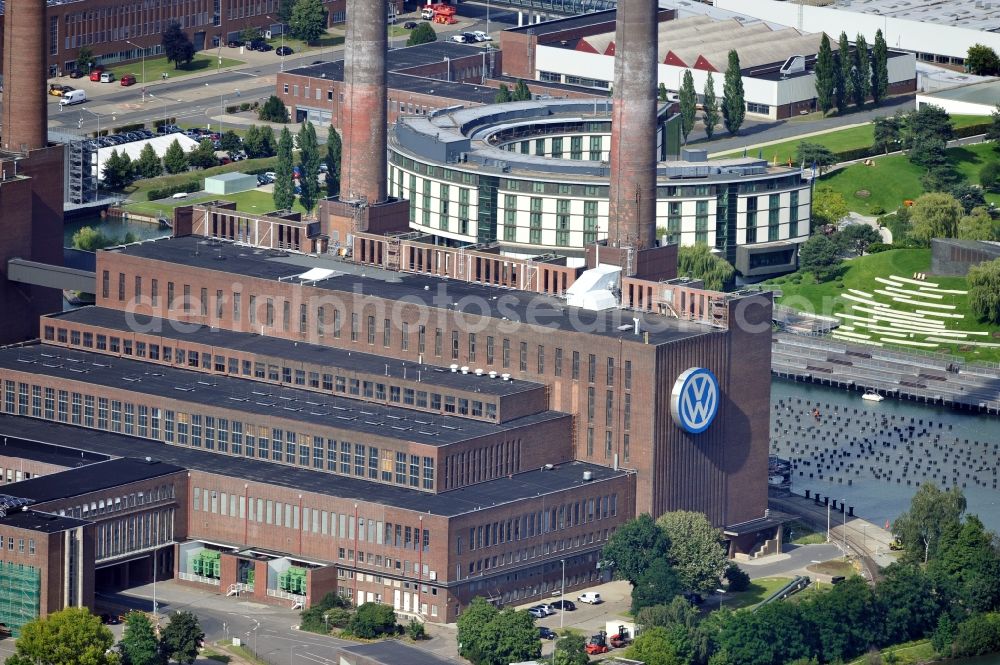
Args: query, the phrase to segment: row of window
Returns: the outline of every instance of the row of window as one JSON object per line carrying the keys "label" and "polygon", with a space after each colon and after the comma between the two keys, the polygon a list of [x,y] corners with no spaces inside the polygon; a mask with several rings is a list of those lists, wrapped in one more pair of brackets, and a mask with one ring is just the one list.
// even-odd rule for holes
{"label": "row of window", "polygon": [[[514,550],[470,561],[466,566],[467,576],[482,574],[492,569],[531,560],[537,557],[558,553],[606,541],[615,529],[600,529],[571,538],[565,538],[553,541],[547,541],[541,545]],[[456,579],[461,579],[462,571],[462,564],[456,564]]]}
{"label": "row of window", "polygon": [[175,486],[170,483],[152,488],[148,491],[131,492],[120,496],[109,496],[105,498],[96,499],[59,510],[59,515],[74,517],[80,519],[95,519],[100,515],[111,514],[174,499],[175,495]]}
{"label": "row of window", "polygon": [[173,541],[174,508],[135,514],[118,519],[108,520],[98,524],[96,531],[96,560],[115,557],[144,550]]}
{"label": "row of window", "polygon": [[[415,488],[434,490],[435,477],[434,458],[301,433],[203,414],[187,413],[48,387],[44,388],[45,400],[43,409],[43,386],[5,380],[3,406],[6,413],[46,419],[222,453],[256,458]],[[100,512],[99,501],[89,507]]]}
{"label": "row of window", "polygon": [[[26,554],[25,546],[27,542],[27,554],[31,556],[36,555],[36,544],[35,539],[31,538],[27,539],[20,537],[8,536],[6,541],[7,545],[7,550],[11,552],[16,552],[19,554]],[[4,536],[0,533],[0,551],[2,551],[4,544]],[[15,551],[15,541],[17,548]]]}
{"label": "row of window", "polygon": [[[617,493],[586,499],[529,513],[503,521],[499,521],[470,528],[467,541],[470,551],[522,540],[617,516]],[[456,554],[462,554],[463,543],[462,536],[458,536],[456,543]]]}

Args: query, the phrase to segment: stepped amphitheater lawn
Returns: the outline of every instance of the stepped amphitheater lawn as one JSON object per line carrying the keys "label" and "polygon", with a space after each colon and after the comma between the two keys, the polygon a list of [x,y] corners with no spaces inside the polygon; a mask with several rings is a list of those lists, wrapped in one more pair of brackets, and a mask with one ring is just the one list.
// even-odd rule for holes
{"label": "stepped amphitheater lawn", "polygon": [[[846,313],[866,315],[851,308],[856,303],[844,298],[851,288],[871,293],[884,287],[875,278],[887,279],[894,275],[911,279],[915,272],[928,272],[930,265],[930,249],[898,249],[844,261],[844,273],[837,280],[817,284],[811,274],[796,273],[769,281],[764,285],[782,291],[776,303],[798,310],[829,316]],[[945,331],[988,331],[991,335],[971,337],[980,342],[1000,343],[1000,327],[981,322],[974,317],[969,308],[967,295],[952,294],[946,296],[938,302],[956,306],[950,313],[965,315],[963,319],[945,319]],[[961,341],[940,344],[937,348],[923,350],[960,355],[971,361],[980,360],[1000,363],[1000,349],[970,346]],[[926,281],[938,284],[940,289],[967,290],[967,279],[960,277],[940,277],[928,275]],[[921,307],[893,301],[892,310],[896,312],[914,312]],[[887,301],[884,297],[878,296],[877,301]]]}

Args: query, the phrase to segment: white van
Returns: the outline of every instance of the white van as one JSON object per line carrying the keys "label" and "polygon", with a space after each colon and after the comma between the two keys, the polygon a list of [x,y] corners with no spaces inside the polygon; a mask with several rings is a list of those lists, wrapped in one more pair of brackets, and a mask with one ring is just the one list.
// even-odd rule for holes
{"label": "white van", "polygon": [[87,102],[87,96],[84,90],[77,89],[68,92],[63,95],[59,102],[61,106],[73,105]]}
{"label": "white van", "polygon": [[578,602],[587,603],[594,605],[599,604],[603,602],[600,593],[594,592],[585,592],[578,597]]}

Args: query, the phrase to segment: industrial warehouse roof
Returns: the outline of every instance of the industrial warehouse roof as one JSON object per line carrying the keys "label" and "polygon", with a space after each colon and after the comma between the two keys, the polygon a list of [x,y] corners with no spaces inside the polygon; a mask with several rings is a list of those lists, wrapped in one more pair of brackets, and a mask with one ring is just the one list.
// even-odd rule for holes
{"label": "industrial warehouse roof", "polygon": [[59,452],[54,452],[44,447],[39,447],[33,443],[14,437],[5,437],[0,437],[3,441],[0,450],[0,455],[18,459],[30,460],[36,462],[61,466],[84,466],[109,459],[109,455],[81,451],[72,460],[67,460],[65,455]]}
{"label": "industrial warehouse roof", "polygon": [[4,517],[0,517],[0,528],[9,527],[44,533],[57,533],[87,525],[88,521],[80,519],[55,515],[31,510],[26,510],[10,513]]}
{"label": "industrial warehouse roof", "polygon": [[[2,493],[29,500],[36,504],[97,492],[130,483],[153,479],[175,473],[185,471],[182,467],[152,459],[143,459],[128,457],[120,457],[51,474],[43,475],[19,482],[2,486]],[[69,454],[64,456],[70,464],[76,459],[75,455]]]}
{"label": "industrial warehouse roof", "polygon": [[329,368],[343,368],[347,370],[418,381],[426,381],[434,386],[452,388],[489,395],[511,395],[539,388],[542,384],[526,380],[509,381],[453,371],[445,367],[402,361],[384,356],[361,352],[344,350],[323,345],[300,342],[248,332],[236,332],[187,322],[183,323],[101,307],[92,306],[77,309],[50,316],[45,320],[73,322],[128,333],[145,331],[163,338],[190,344],[202,344],[236,352],[243,351],[272,358],[278,358],[291,363],[318,363]]}
{"label": "industrial warehouse roof", "polygon": [[1000,80],[995,79],[986,81],[974,83],[929,93],[920,93],[922,98],[939,98],[975,104],[987,105],[991,107],[995,106],[1000,98]]}
{"label": "industrial warehouse roof", "polygon": [[[2,414],[0,418],[0,434],[48,447],[54,453],[64,453],[68,461],[78,457],[80,450],[115,455],[147,456],[192,470],[334,497],[367,502],[420,512],[449,517],[626,476],[627,472],[584,462],[574,462],[556,465],[553,469],[538,469],[438,494],[264,461],[222,454],[40,420]],[[583,479],[584,471],[591,471],[591,481]]]}
{"label": "industrial warehouse roof", "polygon": [[370,266],[355,264],[334,258],[254,249],[195,236],[182,236],[142,242],[104,251],[121,253],[174,264],[198,267],[208,270],[269,280],[286,280],[311,268],[329,268],[337,273],[330,278],[313,283],[313,287],[346,294],[349,299],[366,296],[404,302],[416,306],[460,312],[471,323],[484,316],[504,321],[504,325],[515,328],[521,324],[622,339],[626,342],[646,343],[643,338],[632,334],[634,317],[639,319],[641,331],[648,332],[649,344],[668,343],[718,331],[708,326],[649,313],[619,309],[597,312],[567,306],[562,299],[528,292],[506,289],[436,277],[383,270]]}
{"label": "industrial warehouse roof", "polygon": [[294,388],[279,386],[254,380],[222,376],[94,353],[35,344],[0,349],[0,367],[76,382],[125,390],[154,398],[172,399],[201,406],[247,413],[249,418],[275,418],[328,427],[333,429],[434,446],[443,446],[568,417],[564,412],[544,411],[496,425],[485,421],[389,406]]}

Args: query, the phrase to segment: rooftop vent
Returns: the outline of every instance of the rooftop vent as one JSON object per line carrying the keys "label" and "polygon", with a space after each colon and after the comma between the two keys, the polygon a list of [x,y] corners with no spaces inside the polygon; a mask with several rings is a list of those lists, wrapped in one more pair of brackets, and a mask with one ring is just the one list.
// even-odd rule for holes
{"label": "rooftop vent", "polygon": [[593,472],[588,470],[583,472],[583,481],[585,482],[589,482],[593,480]]}

